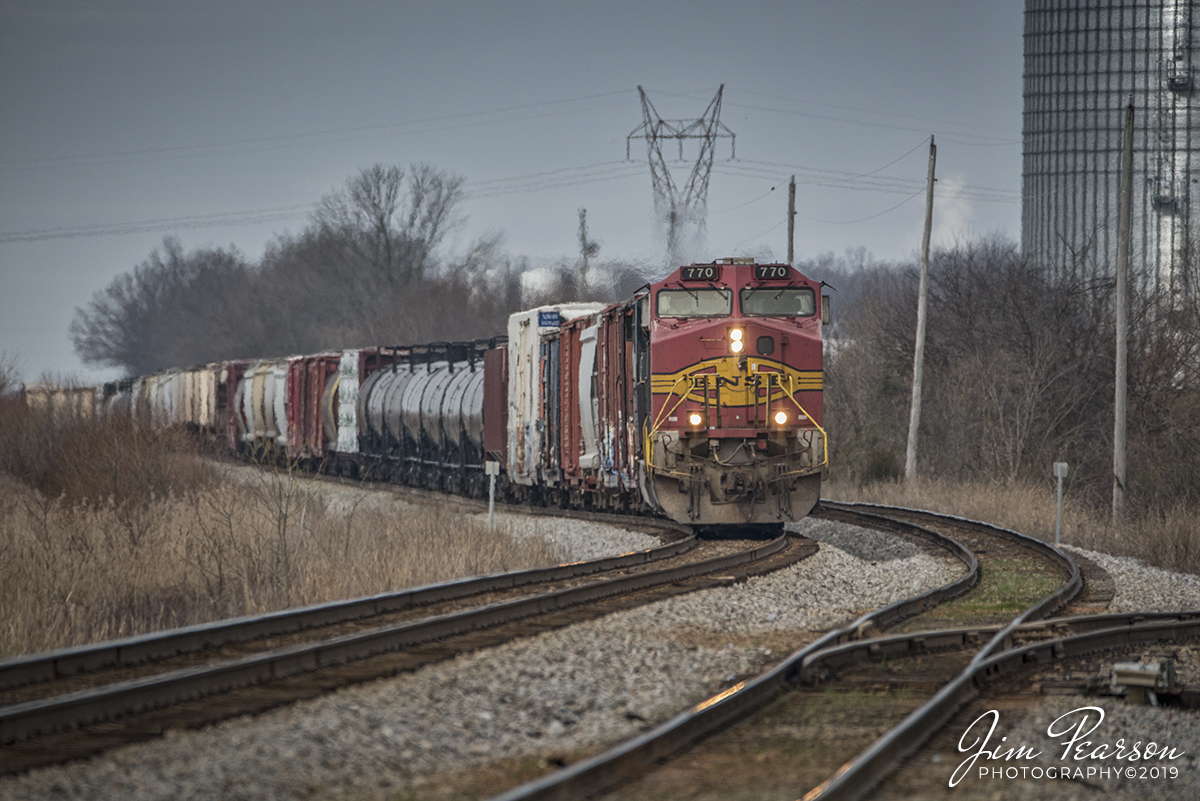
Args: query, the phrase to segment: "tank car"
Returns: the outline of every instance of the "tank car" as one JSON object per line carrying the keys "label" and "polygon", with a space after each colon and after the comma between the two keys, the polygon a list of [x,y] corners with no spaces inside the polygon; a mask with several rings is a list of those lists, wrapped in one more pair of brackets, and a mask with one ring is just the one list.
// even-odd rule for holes
{"label": "tank car", "polygon": [[367,368],[355,405],[359,449],[369,474],[418,486],[473,495],[482,493],[484,464],[483,448],[484,356],[498,344],[494,339],[388,349]]}
{"label": "tank car", "polygon": [[[240,441],[237,449],[256,458],[267,458],[286,451],[288,430],[287,399],[288,363],[286,359],[254,361],[248,365],[238,380],[233,402],[235,422]],[[159,418],[170,423],[170,415]]]}

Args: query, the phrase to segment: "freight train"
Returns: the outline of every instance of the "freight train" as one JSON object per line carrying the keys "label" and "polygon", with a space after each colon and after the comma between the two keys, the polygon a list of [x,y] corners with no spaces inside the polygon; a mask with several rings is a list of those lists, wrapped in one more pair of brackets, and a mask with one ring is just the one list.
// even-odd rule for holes
{"label": "freight train", "polygon": [[500,498],[533,504],[655,513],[702,529],[743,525],[777,525],[804,517],[817,502],[828,462],[826,433],[822,427],[822,322],[827,322],[828,304],[818,284],[786,264],[759,264],[749,259],[726,259],[683,266],[618,304],[576,303],[545,306],[511,315],[506,335],[489,340],[364,348],[274,359],[224,362],[114,383],[95,393],[97,408],[126,411],[139,421],[187,426],[222,437],[231,450],[261,458],[276,458],[343,475],[482,497],[495,474]]}

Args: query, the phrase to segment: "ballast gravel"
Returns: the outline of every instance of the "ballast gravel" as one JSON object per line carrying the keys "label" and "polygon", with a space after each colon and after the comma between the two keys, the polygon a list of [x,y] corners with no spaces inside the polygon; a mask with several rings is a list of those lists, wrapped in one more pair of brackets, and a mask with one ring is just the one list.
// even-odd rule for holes
{"label": "ballast gravel", "polygon": [[[562,560],[568,561],[585,561],[635,551],[646,550],[662,544],[658,538],[645,534],[609,525],[579,520],[537,517],[502,513],[496,513],[495,524],[518,540],[541,538],[559,545]],[[489,515],[485,513],[471,516],[485,525]]]}
{"label": "ballast gravel", "polygon": [[[390,798],[429,782],[436,774],[502,758],[575,752],[624,739],[717,692],[737,677],[756,673],[781,657],[753,639],[785,631],[800,639],[853,618],[862,612],[952,580],[962,571],[960,563],[906,548],[893,537],[814,520],[799,527],[815,538],[857,537],[856,556],[828,543],[814,556],[787,569],[737,585],[701,591],[427,666],[413,673],[350,688],[320,698],[196,731],[170,732],[161,739],[116,749],[89,760],[0,779],[1,798],[266,799],[323,797]],[[599,539],[595,528],[558,522],[550,529],[531,520],[531,528],[546,531],[576,559]],[[617,553],[633,544],[623,533],[611,541]]]}
{"label": "ballast gravel", "polygon": [[[177,799],[394,798],[438,780],[436,775],[507,757],[555,757],[627,738],[781,658],[760,643],[782,632],[799,638],[853,619],[858,613],[948,582],[962,573],[959,562],[927,553],[902,538],[815,518],[796,525],[795,530],[822,543],[817,555],[784,570],[736,585],[697,592],[457,658],[401,676],[346,689],[324,697],[195,731],[171,731],[159,740],[119,748],[89,760],[0,779],[0,799]],[[1135,561],[1083,551],[1111,573],[1117,588],[1114,609],[1200,608],[1200,578],[1149,568]],[[652,538],[603,526],[524,519],[512,524],[560,543],[568,560],[651,547]],[[1200,728],[1195,714],[1146,708],[1132,711],[1120,724],[1138,738],[1153,734],[1193,754],[1200,754]],[[1139,782],[1120,791],[1167,793],[1159,797],[1180,797],[1181,783],[1150,785]],[[984,794],[1010,797],[1017,785],[988,784]],[[1040,726],[1041,717],[1014,725]]]}
{"label": "ballast gravel", "polygon": [[1133,557],[1118,557],[1070,546],[1063,546],[1066,551],[1078,553],[1095,562],[1105,569],[1113,579],[1115,587],[1114,596],[1107,610],[1115,613],[1128,612],[1175,612],[1189,610],[1200,610],[1200,577],[1190,574],[1178,573],[1147,565]]}

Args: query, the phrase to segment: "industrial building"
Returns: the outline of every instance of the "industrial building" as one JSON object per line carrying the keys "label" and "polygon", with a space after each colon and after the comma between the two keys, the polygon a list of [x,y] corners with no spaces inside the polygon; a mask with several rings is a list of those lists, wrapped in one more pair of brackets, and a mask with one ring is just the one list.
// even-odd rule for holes
{"label": "industrial building", "polygon": [[1186,252],[1197,246],[1193,207],[1200,181],[1200,115],[1196,69],[1196,4],[1190,0],[1025,0],[1022,249],[1026,257],[1055,271],[1078,266],[1110,269],[1116,264],[1121,152],[1125,108],[1131,101],[1135,108],[1134,163],[1130,272],[1135,288],[1179,291],[1189,287]]}

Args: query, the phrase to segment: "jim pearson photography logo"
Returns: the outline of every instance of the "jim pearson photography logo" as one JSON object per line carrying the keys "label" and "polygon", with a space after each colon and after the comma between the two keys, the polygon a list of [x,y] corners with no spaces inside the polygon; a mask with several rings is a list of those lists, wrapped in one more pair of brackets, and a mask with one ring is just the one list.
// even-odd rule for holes
{"label": "jim pearson photography logo", "polygon": [[[1119,738],[1110,743],[1100,733],[1093,737],[1105,720],[1105,711],[1100,707],[1084,706],[1059,716],[1046,728],[1046,736],[1056,744],[1044,751],[1035,746],[1009,744],[1006,737],[994,738],[1000,718],[998,710],[990,710],[981,715],[965,730],[958,743],[958,752],[970,754],[956,768],[949,781],[952,788],[973,772],[981,780],[1006,779],[1061,779],[1108,780],[1120,778],[1168,780],[1178,778],[1179,768],[1168,764],[1187,753],[1167,744],[1138,740],[1132,742]],[[1049,765],[1012,764],[1037,760],[1045,752],[1053,763]],[[998,767],[997,762],[1011,763]]]}

